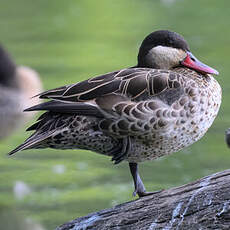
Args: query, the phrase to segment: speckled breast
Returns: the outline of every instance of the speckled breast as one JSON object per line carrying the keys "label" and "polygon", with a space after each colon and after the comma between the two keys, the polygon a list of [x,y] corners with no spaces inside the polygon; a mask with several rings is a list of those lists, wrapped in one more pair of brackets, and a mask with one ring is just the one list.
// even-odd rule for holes
{"label": "speckled breast", "polygon": [[152,115],[159,119],[163,118],[166,122],[166,126],[154,130],[150,136],[136,137],[132,143],[132,148],[127,157],[128,162],[139,162],[147,160],[153,160],[157,158],[180,150],[192,144],[201,138],[212,124],[218,112],[221,102],[221,88],[217,81],[210,75],[204,76],[196,73],[188,76],[188,70],[185,75],[182,69],[178,69],[177,72],[182,73],[184,77],[181,81],[184,90],[184,94],[170,106],[163,108],[158,112],[158,117],[156,114]]}

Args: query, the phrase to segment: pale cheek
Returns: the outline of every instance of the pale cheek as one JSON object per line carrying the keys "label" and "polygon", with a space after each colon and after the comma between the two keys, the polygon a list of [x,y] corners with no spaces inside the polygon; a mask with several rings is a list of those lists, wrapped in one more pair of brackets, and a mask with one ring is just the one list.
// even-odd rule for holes
{"label": "pale cheek", "polygon": [[170,69],[170,67],[172,64],[171,59],[168,58],[168,56],[162,56],[156,60],[159,60],[157,62],[158,66],[162,69]]}
{"label": "pale cheek", "polygon": [[174,64],[180,64],[180,62],[184,60],[186,58],[187,54],[184,52],[179,52],[175,54],[175,56],[173,60],[174,60]]}
{"label": "pale cheek", "polygon": [[163,69],[170,69],[179,65],[182,60],[186,57],[186,53],[184,51],[169,47],[166,47],[158,46],[149,51],[149,53],[147,56],[147,61],[149,66],[154,68]]}
{"label": "pale cheek", "polygon": [[151,52],[151,50],[147,56],[147,61],[149,66],[154,68],[161,69],[169,69],[170,65],[170,60],[167,56],[165,53],[164,55],[164,53],[160,55],[154,52]]}

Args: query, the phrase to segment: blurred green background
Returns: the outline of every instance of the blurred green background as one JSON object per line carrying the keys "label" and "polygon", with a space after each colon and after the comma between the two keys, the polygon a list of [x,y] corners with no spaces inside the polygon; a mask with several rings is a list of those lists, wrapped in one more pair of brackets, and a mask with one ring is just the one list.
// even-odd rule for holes
{"label": "blurred green background", "polygon": [[[38,71],[44,84],[44,88],[48,89],[76,82],[97,75],[137,64],[136,57],[140,43],[147,34],[158,29],[167,29],[175,31],[183,35],[190,45],[192,51],[197,58],[218,70],[220,74],[217,78],[223,89],[223,102],[219,115],[205,137],[197,143],[180,152],[153,162],[142,163],[140,169],[143,180],[148,190],[156,190],[184,184],[214,172],[229,168],[230,162],[230,152],[224,141],[224,131],[230,124],[229,116],[230,112],[229,100],[230,80],[229,58],[230,50],[230,1],[200,0],[102,0],[98,1],[88,0],[35,0],[0,0],[0,41],[8,50],[14,58],[17,64],[27,65]],[[29,135],[21,128],[17,133],[0,143],[0,206],[12,209],[14,213],[18,214],[42,224],[45,229],[53,229],[57,226],[71,219],[133,199],[131,195],[133,190],[132,180],[126,162],[116,166],[112,165],[110,159],[88,151],[76,150],[72,151],[42,150],[31,150],[18,153],[10,159],[5,154],[22,142]],[[14,196],[14,188],[21,185],[27,186],[28,195],[21,199]]]}

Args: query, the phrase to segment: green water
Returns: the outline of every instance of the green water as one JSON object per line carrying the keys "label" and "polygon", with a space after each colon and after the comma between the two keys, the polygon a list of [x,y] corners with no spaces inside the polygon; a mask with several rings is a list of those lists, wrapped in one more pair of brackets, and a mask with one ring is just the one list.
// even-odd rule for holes
{"label": "green water", "polygon": [[[119,69],[136,64],[137,51],[141,41],[150,32],[160,29],[168,29],[181,33],[187,39],[194,54],[202,61],[217,69],[221,74],[217,77],[223,88],[223,102],[218,118],[202,140],[188,148],[173,155],[155,161],[141,164],[141,174],[148,190],[157,190],[183,184],[214,172],[229,168],[230,162],[230,151],[226,146],[224,140],[224,131],[230,124],[229,87],[230,79],[229,61],[230,53],[230,18],[229,13],[230,1],[200,0],[166,0],[162,1],[144,0],[103,0],[99,1],[87,0],[35,0],[0,0],[0,40],[10,52],[18,64],[28,65],[35,69],[39,72],[44,83],[44,88],[48,89],[79,81],[95,75]],[[0,143],[0,206],[10,208],[21,215],[39,222],[47,229],[53,229],[57,226],[71,219],[133,199],[131,195],[133,188],[131,179],[126,162],[114,167],[109,158],[86,151],[31,150],[18,153],[12,158],[7,158],[6,153],[24,140],[28,135],[22,128],[14,135]],[[16,181],[23,181],[31,187],[32,193],[22,200],[16,200],[13,193],[13,187]],[[61,174],[54,173],[54,169],[58,164],[66,170]]]}

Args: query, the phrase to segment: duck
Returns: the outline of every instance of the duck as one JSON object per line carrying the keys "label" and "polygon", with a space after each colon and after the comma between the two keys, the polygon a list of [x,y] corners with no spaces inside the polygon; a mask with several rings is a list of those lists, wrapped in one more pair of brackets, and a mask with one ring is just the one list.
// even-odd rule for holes
{"label": "duck", "polygon": [[134,190],[133,195],[141,197],[152,194],[154,192],[147,192],[140,176],[138,166],[140,162],[152,160],[174,153],[198,141],[208,130],[217,115],[221,102],[221,87],[212,75],[219,75],[218,71],[199,61],[192,53],[186,40],[178,33],[166,30],[161,30],[150,33],[140,45],[137,61],[137,65],[91,78],[83,81],[49,90],[37,95],[40,99],[48,99],[50,100],[27,109],[24,111],[45,111],[27,131],[34,131],[32,135],[23,143],[9,153],[11,155],[21,150],[46,148],[63,149],[81,149],[90,150],[110,157],[115,165],[123,161],[127,161],[134,184]]}
{"label": "duck", "polygon": [[23,66],[17,66],[12,59],[9,54],[1,44],[0,47],[0,140],[4,139],[11,135],[28,121],[34,117],[35,113],[27,114],[22,112],[24,109],[37,104],[42,101],[38,98],[30,99],[33,95],[42,92],[42,84],[39,76],[37,72],[29,67]]}

